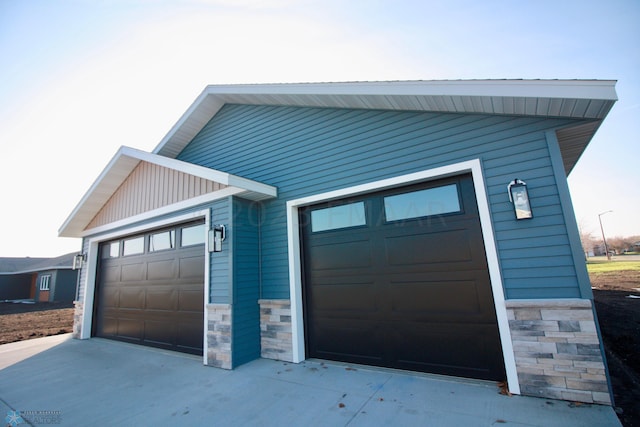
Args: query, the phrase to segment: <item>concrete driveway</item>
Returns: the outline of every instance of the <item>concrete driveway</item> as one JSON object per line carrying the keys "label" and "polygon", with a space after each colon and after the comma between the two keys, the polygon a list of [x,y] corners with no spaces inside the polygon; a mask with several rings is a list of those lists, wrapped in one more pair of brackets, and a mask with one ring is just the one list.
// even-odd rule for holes
{"label": "concrete driveway", "polygon": [[379,425],[426,426],[621,426],[612,408],[598,405],[575,405],[568,402],[518,396],[502,396],[494,383],[458,380],[329,362],[313,361],[296,364],[260,359],[230,371],[202,366],[201,358],[100,339],[81,341],[62,335],[0,346],[0,420],[12,425],[119,426],[245,426],[375,426]]}

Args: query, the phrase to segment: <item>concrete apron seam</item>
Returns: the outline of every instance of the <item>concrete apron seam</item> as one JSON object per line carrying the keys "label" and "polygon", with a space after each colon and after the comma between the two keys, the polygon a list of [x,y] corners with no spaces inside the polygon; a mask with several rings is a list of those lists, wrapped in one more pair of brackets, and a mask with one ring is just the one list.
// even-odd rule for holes
{"label": "concrete apron seam", "polygon": [[[393,377],[393,375],[390,375],[384,382],[375,389],[372,393],[354,413],[353,415],[345,425],[345,427],[352,423],[361,412],[369,403],[377,393],[384,388],[384,387]],[[344,397],[347,395],[343,396]]]}

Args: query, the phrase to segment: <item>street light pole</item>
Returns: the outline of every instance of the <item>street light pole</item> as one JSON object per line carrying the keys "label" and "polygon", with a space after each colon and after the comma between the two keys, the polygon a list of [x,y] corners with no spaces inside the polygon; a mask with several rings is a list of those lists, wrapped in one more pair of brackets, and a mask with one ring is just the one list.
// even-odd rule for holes
{"label": "street light pole", "polygon": [[614,212],[611,210],[598,214],[601,231],[605,248],[605,252],[608,260],[611,260],[611,256],[610,256],[605,236],[604,230],[602,225],[601,216],[607,213]]}

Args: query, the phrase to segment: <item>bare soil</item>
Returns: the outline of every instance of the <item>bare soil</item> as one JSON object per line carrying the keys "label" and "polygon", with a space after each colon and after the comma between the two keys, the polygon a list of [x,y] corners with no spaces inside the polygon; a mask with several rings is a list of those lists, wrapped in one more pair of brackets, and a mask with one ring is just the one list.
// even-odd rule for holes
{"label": "bare soil", "polygon": [[[591,275],[596,309],[603,337],[607,359],[614,395],[616,411],[624,427],[640,427],[640,350],[640,271],[618,271]],[[71,332],[73,323],[73,304],[47,303],[26,304],[4,303],[0,302],[0,344]]]}
{"label": "bare soil", "polygon": [[624,427],[640,427],[640,290],[640,272],[632,270],[592,274],[591,278],[597,315],[602,333],[614,396],[616,411]]}
{"label": "bare soil", "polygon": [[19,341],[72,332],[74,311],[72,303],[38,303],[32,304],[0,302],[0,344],[4,344]]}

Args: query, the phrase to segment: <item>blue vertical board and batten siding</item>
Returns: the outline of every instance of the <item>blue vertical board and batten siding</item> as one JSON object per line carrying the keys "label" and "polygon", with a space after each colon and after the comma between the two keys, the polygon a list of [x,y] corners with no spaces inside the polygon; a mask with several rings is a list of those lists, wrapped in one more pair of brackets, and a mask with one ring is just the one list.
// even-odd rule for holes
{"label": "blue vertical board and batten siding", "polygon": [[[225,105],[181,153],[178,159],[230,173],[278,187],[279,199],[264,202],[262,228],[262,297],[270,299],[289,298],[289,288],[285,202],[289,200],[477,158],[481,159],[507,298],[537,298],[580,297],[580,291],[554,170],[545,133],[576,122],[568,119],[389,111],[238,105]],[[512,204],[508,201],[507,184],[517,177],[527,182],[534,216],[531,220],[515,221]]]}
{"label": "blue vertical board and batten siding", "polygon": [[232,342],[233,366],[235,367],[260,357],[260,314],[258,302],[260,295],[260,251],[259,236],[260,204],[234,197],[232,202],[233,214],[233,228],[231,238],[233,242],[233,291]]}

